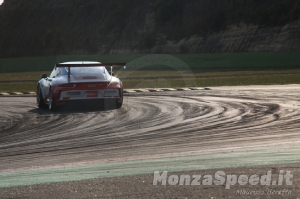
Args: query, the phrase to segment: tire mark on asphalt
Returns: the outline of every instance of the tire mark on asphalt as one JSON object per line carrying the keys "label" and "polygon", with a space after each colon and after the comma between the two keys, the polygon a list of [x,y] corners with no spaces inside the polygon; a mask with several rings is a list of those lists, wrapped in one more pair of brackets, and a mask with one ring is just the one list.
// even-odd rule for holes
{"label": "tire mark on asphalt", "polygon": [[127,96],[123,108],[116,110],[109,110],[71,111],[65,110],[53,113],[47,110],[37,110],[34,98],[1,98],[0,135],[0,170],[27,167],[52,165],[84,161],[91,161],[101,159],[106,160],[118,158],[122,159],[146,156],[150,155],[154,157],[164,154],[174,154],[187,153],[191,151],[202,151],[207,152],[217,149],[229,147],[258,146],[289,141],[300,141],[298,133],[300,129],[300,112],[298,99],[296,93],[294,95],[287,91],[270,90],[262,91],[246,91],[234,92],[215,89],[211,91],[194,91],[178,92],[136,94]]}

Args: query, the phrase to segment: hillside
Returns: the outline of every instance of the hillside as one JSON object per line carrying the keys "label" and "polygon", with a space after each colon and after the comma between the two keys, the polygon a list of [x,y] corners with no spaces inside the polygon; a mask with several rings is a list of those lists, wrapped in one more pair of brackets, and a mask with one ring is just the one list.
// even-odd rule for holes
{"label": "hillside", "polygon": [[41,0],[33,2],[14,0],[5,0],[0,7],[0,57],[46,56],[51,55],[74,54],[157,53],[194,53],[266,51],[300,51],[300,0],[230,0],[226,1],[220,0],[147,0],[144,1],[132,0],[123,1],[119,0],[91,0],[87,1],[81,0]]}

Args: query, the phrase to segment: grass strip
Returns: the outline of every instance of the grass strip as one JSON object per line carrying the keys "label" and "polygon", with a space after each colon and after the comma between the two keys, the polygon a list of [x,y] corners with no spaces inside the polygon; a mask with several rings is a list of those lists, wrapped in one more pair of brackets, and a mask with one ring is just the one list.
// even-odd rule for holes
{"label": "grass strip", "polygon": [[[283,84],[300,84],[300,69],[290,69],[288,70],[271,70],[239,71],[217,71],[213,72],[200,70],[185,71],[167,70],[136,70],[138,71],[122,70],[116,71],[115,73],[122,81],[126,89],[134,88],[162,88],[191,87],[227,86],[248,85],[260,85]],[[40,78],[41,73],[45,73],[49,75],[50,71],[43,71],[41,72],[8,73],[0,73],[0,92],[15,92],[22,91],[26,92],[31,91],[35,91],[37,82]]]}

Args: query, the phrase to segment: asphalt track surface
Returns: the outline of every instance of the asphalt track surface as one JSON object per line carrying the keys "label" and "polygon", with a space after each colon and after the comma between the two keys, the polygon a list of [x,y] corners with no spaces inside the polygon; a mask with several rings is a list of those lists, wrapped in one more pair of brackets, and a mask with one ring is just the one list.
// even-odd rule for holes
{"label": "asphalt track surface", "polygon": [[[229,168],[237,166],[294,163],[299,163],[300,120],[300,105],[299,98],[300,86],[296,85],[280,86],[215,87],[210,90],[176,91],[149,93],[134,93],[126,95],[121,109],[111,109],[105,104],[94,109],[90,104],[86,105],[81,104],[69,105],[57,112],[37,109],[34,97],[0,97],[0,174],[9,180],[0,187],[23,185],[12,182],[21,179],[18,173],[24,175],[24,172],[34,172],[27,176],[36,174],[41,169],[51,175],[51,168],[84,168],[90,171],[93,175],[82,177],[53,179],[53,182],[88,179],[95,177],[114,177],[95,173],[101,166],[105,171],[113,168],[120,170],[127,168],[127,173],[120,171],[116,175],[121,176],[150,173],[158,169],[167,169],[175,171],[186,170],[195,170],[195,167],[188,168],[196,158],[206,166],[200,168]],[[89,165],[101,165],[93,170]],[[52,181],[37,181],[32,184]],[[248,161],[242,158],[248,155]],[[145,166],[146,170],[138,169]],[[220,157],[229,157],[224,159]]]}

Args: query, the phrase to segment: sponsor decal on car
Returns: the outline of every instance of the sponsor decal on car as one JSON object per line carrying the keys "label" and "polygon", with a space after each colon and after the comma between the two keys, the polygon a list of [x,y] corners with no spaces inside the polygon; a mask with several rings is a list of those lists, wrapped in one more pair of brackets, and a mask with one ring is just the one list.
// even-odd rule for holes
{"label": "sponsor decal on car", "polygon": [[106,90],[105,93],[109,93],[114,94],[118,91],[114,90]]}
{"label": "sponsor decal on car", "polygon": [[82,93],[80,92],[67,92],[67,95],[80,95]]}

